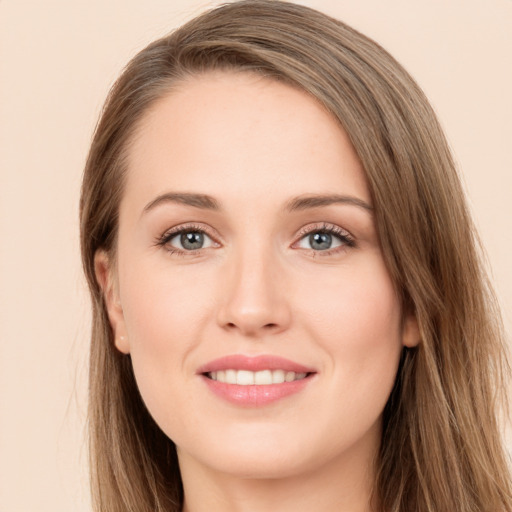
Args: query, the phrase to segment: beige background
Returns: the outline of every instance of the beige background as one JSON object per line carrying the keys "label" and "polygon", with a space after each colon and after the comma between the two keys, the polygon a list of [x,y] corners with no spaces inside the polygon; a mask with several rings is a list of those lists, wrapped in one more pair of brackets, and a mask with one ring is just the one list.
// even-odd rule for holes
{"label": "beige background", "polygon": [[[151,40],[215,3],[195,0],[0,0],[0,512],[88,512],[87,454],[84,434],[89,311],[79,262],[77,212],[80,177],[90,137],[106,92],[126,61]],[[512,273],[508,259],[512,249],[512,57],[512,0],[304,0],[306,4],[341,18],[377,40],[403,63],[426,91],[439,115],[462,171],[468,195],[489,257],[489,261],[510,332],[512,297]]]}

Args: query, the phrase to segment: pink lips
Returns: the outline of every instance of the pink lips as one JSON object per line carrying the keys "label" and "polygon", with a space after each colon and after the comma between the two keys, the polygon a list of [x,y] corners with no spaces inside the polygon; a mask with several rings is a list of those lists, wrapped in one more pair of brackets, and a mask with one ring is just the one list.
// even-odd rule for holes
{"label": "pink lips", "polygon": [[222,370],[232,369],[254,371],[259,371],[267,369],[274,370],[281,369],[287,371],[292,371],[298,373],[313,373],[315,370],[278,356],[273,356],[267,355],[251,357],[240,355],[231,355],[217,359],[206,364],[199,368],[197,373],[204,373]]}
{"label": "pink lips", "polygon": [[[310,382],[315,370],[281,357],[268,355],[252,357],[240,355],[230,355],[210,362],[200,367],[197,372],[212,392],[218,396],[236,405],[249,407],[262,406],[299,392],[305,388]],[[304,373],[308,374],[306,378],[277,384],[257,385],[248,385],[230,384],[213,380],[205,374],[229,369],[240,370],[246,370],[254,372],[265,370],[283,370],[287,372]]]}

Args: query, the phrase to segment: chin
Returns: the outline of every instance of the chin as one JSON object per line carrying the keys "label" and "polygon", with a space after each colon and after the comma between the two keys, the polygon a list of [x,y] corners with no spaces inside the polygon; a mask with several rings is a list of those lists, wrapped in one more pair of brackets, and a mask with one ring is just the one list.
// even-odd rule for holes
{"label": "chin", "polygon": [[267,436],[259,442],[255,440],[239,442],[217,440],[206,445],[203,450],[197,446],[192,450],[177,449],[180,460],[180,465],[183,458],[192,458],[201,464],[216,472],[230,475],[245,479],[271,479],[289,477],[302,473],[309,467],[311,463],[297,439],[286,443],[279,437]]}
{"label": "chin", "polygon": [[279,479],[297,476],[306,472],[308,467],[303,461],[291,456],[278,456],[270,457],[260,454],[235,455],[232,457],[226,458],[220,465],[217,460],[215,466],[211,466],[215,471],[244,479],[260,480],[267,479]]}

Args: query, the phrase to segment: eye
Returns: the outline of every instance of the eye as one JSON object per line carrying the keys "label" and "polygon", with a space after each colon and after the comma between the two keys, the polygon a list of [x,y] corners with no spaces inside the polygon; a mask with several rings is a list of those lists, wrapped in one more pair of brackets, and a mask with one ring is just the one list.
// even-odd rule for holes
{"label": "eye", "polygon": [[167,232],[157,241],[158,245],[163,246],[172,253],[183,253],[192,252],[216,246],[217,245],[209,235],[202,229],[194,227],[180,227]]}
{"label": "eye", "polygon": [[311,249],[317,251],[324,251],[328,250],[333,249],[344,244],[337,236],[333,236],[331,233],[322,231],[317,231],[309,234],[303,237],[299,242],[298,247],[305,249]]}
{"label": "eye", "polygon": [[355,246],[354,240],[348,232],[337,226],[325,224],[320,228],[316,227],[316,229],[307,228],[301,233],[301,237],[295,247],[316,251],[329,252],[341,247],[351,247]]}
{"label": "eye", "polygon": [[205,233],[197,231],[186,231],[172,237],[168,242],[168,244],[187,251],[196,250],[211,246],[211,240]]}

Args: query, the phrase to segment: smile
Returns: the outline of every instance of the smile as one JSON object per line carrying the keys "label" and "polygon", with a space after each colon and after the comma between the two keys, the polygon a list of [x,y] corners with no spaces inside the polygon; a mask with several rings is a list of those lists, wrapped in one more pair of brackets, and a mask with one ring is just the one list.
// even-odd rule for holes
{"label": "smile", "polygon": [[224,371],[221,370],[207,373],[207,376],[212,380],[228,384],[235,384],[244,386],[253,385],[264,385],[281,384],[287,382],[291,382],[304,379],[308,373],[304,372],[297,373],[293,371],[286,371],[281,369],[273,370],[268,369],[254,372],[247,370],[241,370],[229,369]]}
{"label": "smile", "polygon": [[313,382],[317,372],[314,369],[278,356],[266,355],[255,356],[231,355],[210,362],[199,368],[197,372],[210,391],[216,396],[232,404],[244,407],[262,407],[284,398],[299,394]]}

